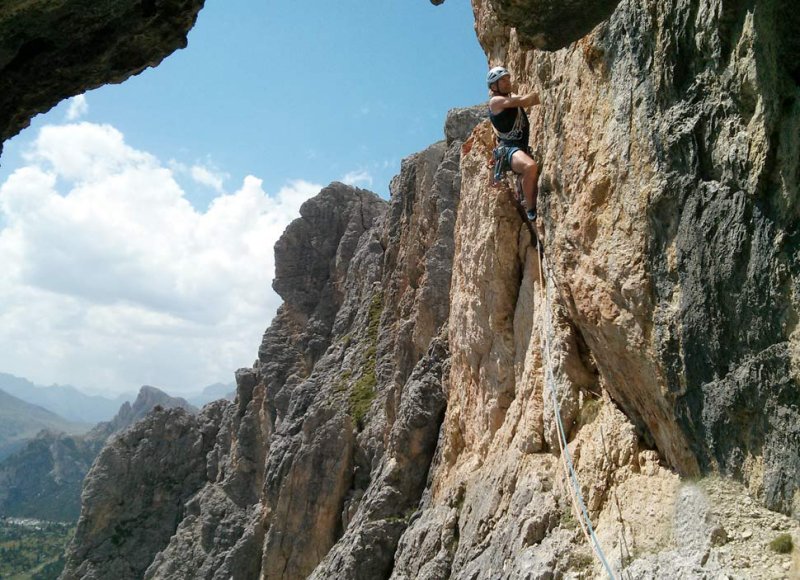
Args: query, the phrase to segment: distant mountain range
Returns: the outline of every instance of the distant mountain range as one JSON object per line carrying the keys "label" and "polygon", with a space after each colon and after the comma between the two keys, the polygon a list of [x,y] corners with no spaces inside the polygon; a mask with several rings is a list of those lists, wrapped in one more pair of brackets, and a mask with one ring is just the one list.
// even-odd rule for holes
{"label": "distant mountain range", "polygon": [[111,398],[94,395],[87,395],[72,385],[54,385],[48,387],[37,385],[26,379],[0,372],[0,389],[24,401],[44,408],[68,420],[93,425],[101,421],[107,421],[112,418],[123,402],[135,399],[135,393],[128,393]]}
{"label": "distant mountain range", "polygon": [[91,428],[91,424],[69,421],[44,408],[24,401],[0,389],[0,461],[23,447],[27,441],[36,436],[40,431],[45,430],[75,434],[85,433]]}
{"label": "distant mountain range", "polygon": [[172,397],[156,387],[144,386],[136,396],[132,393],[111,398],[86,394],[75,387],[67,385],[39,386],[26,379],[0,372],[0,516],[30,517],[48,520],[75,521],[80,513],[80,495],[83,479],[108,438],[136,422],[158,405],[165,408],[182,407],[192,412],[210,401],[224,398],[233,399],[235,395],[235,384],[214,383],[187,399]]}
{"label": "distant mountain range", "polygon": [[[103,421],[109,421],[126,401],[132,401],[138,396],[134,392],[122,394],[112,398],[96,395],[88,395],[72,385],[59,385],[45,386],[37,385],[27,379],[0,372],[0,389],[21,400],[41,407],[59,415],[69,421],[93,425]],[[208,402],[222,398],[232,399],[235,392],[235,383],[217,383],[204,387],[199,393],[185,397],[189,403],[200,408]]]}
{"label": "distant mountain range", "polygon": [[[30,517],[38,519],[60,521],[76,521],[79,515],[81,487],[86,474],[108,438],[114,434],[123,430],[145,416],[157,405],[166,408],[181,407],[193,412],[198,411],[184,399],[171,397],[155,387],[143,386],[134,403],[124,402],[115,417],[110,421],[100,423],[84,435],[71,435],[44,430],[31,440],[26,442],[18,452],[0,462],[0,516]],[[15,403],[13,409],[25,409],[20,404],[33,407],[2,392],[4,398],[0,398],[0,412],[5,412],[7,403]],[[39,409],[43,416],[55,416],[43,409]]]}

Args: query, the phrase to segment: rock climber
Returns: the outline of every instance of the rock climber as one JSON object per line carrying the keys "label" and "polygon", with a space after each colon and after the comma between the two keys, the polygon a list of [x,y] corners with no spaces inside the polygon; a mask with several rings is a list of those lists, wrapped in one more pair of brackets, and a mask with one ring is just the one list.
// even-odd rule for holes
{"label": "rock climber", "polygon": [[534,161],[529,144],[529,121],[524,109],[541,103],[537,93],[532,92],[524,96],[516,96],[512,94],[511,76],[507,69],[498,66],[491,69],[487,76],[487,83],[491,93],[489,104],[489,117],[498,138],[498,145],[494,152],[495,166],[494,179],[497,183],[509,169],[517,175],[517,192],[523,194],[528,218],[532,223],[536,218],[536,203],[538,192],[538,164]]}

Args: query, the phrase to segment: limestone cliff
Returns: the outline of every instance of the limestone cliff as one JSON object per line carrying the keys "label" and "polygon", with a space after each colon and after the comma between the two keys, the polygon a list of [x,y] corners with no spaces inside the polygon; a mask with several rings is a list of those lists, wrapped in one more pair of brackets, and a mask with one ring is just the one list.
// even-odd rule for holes
{"label": "limestone cliff", "polygon": [[[510,2],[474,1],[478,35],[492,65],[506,64],[523,90],[539,90],[543,103],[532,111],[533,145],[542,161],[544,261],[528,246],[513,210],[488,187],[491,132],[483,125],[474,134],[462,166],[462,209],[457,226],[450,322],[450,394],[436,462],[422,513],[400,541],[393,578],[537,578],[580,571],[584,556],[570,548],[563,468],[552,462],[558,454],[549,389],[556,387],[584,497],[612,566],[618,574],[625,564],[636,578],[699,577],[747,568],[773,532],[761,527],[758,543],[723,546],[714,526],[730,526],[712,489],[698,505],[678,476],[720,474],[745,483],[758,501],[795,519],[779,518],[784,529],[798,533],[798,389],[796,333],[797,244],[798,110],[796,17],[783,2],[621,2],[590,34],[554,53],[534,51],[538,14],[556,9],[550,2]],[[749,578],[789,575],[786,561],[753,565]],[[546,382],[538,336],[546,333],[554,379]],[[560,16],[567,21],[574,3],[564,3]]]}
{"label": "limestone cliff", "polygon": [[[100,482],[123,481],[163,460],[142,451],[125,451],[125,462],[100,457],[93,471],[102,470],[103,479],[92,477],[94,492],[85,491],[82,521],[69,556],[65,579],[85,574],[156,578],[222,578],[334,576],[385,577],[391,572],[394,549],[423,491],[445,407],[442,380],[447,371],[447,317],[462,142],[480,119],[480,111],[465,110],[452,113],[446,126],[447,139],[404,161],[401,173],[392,183],[393,198],[389,204],[369,192],[334,183],[301,207],[301,218],[290,225],[276,246],[275,288],[285,301],[263,339],[255,367],[237,372],[237,400],[220,411],[216,440],[199,475],[202,482],[177,519],[170,515],[174,528],[136,551],[125,537],[109,544],[110,530],[130,529],[129,521],[151,521],[136,510],[107,510]],[[150,439],[146,422],[128,432],[131,446],[137,431],[144,442]],[[146,514],[157,512],[160,506],[149,496],[137,509]],[[95,524],[97,511],[104,513],[102,526]],[[152,561],[144,572],[143,560]]]}
{"label": "limestone cliff", "polygon": [[156,552],[168,541],[174,530],[175,524],[184,514],[184,505],[203,485],[205,460],[212,447],[219,427],[222,403],[210,403],[199,415],[193,415],[181,407],[166,409],[158,407],[131,428],[112,438],[100,453],[86,478],[82,494],[82,509],[75,536],[67,551],[67,563],[61,578],[74,579],[140,578]]}
{"label": "limestone cliff", "polygon": [[[507,30],[507,52],[489,49],[490,61],[506,60],[523,86],[541,91],[545,102],[534,113],[535,144],[543,157],[544,181],[553,185],[543,202],[549,247],[548,257],[559,301],[594,361],[604,388],[674,468],[685,475],[717,470],[744,478],[769,506],[790,514],[800,476],[797,446],[784,443],[797,440],[796,323],[794,293],[798,279],[796,234],[798,177],[797,38],[787,21],[797,21],[782,1],[721,2],[711,0],[691,2],[621,3],[611,18],[570,48],[551,54],[523,51],[513,30]],[[498,46],[490,2],[476,5],[485,21],[478,33],[485,47]]]}
{"label": "limestone cliff", "polygon": [[604,555],[615,576],[636,578],[797,577],[797,564],[766,546],[779,533],[799,534],[798,333],[798,166],[800,162],[797,15],[786,0],[678,0],[624,1],[472,0],[478,35],[491,64],[506,64],[522,89],[539,90],[543,103],[531,111],[534,147],[543,167],[539,230],[544,250],[535,249],[504,188],[490,187],[492,132],[476,110],[456,111],[447,119],[447,139],[404,161],[388,203],[365,191],[334,183],[306,204],[276,246],[275,288],[286,301],[265,334],[254,367],[237,371],[237,401],[216,403],[195,420],[176,412],[156,414],[103,451],[86,498],[65,578],[391,578],[402,579],[589,578],[606,576],[581,532],[581,513],[571,506],[566,455],[559,447],[556,416],[565,424],[577,483]]}

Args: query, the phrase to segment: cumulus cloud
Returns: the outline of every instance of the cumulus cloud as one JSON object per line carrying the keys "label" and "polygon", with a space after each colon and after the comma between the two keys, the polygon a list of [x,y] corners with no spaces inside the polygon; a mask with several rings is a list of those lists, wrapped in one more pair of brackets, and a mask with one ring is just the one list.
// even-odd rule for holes
{"label": "cumulus cloud", "polygon": [[358,186],[371,187],[373,183],[373,178],[369,172],[364,170],[350,171],[342,177],[341,182],[352,186]]}
{"label": "cumulus cloud", "polygon": [[79,95],[68,99],[68,108],[66,114],[66,119],[69,121],[74,121],[79,119],[88,114],[89,107],[85,95]]}
{"label": "cumulus cloud", "polygon": [[108,125],[80,123],[44,127],[25,157],[26,163],[0,185],[0,263],[5,271],[0,281],[0,369],[43,383],[58,382],[121,390],[147,383],[181,389],[197,388],[217,381],[230,382],[234,369],[253,362],[262,333],[280,302],[270,287],[274,269],[273,246],[289,222],[298,216],[301,203],[321,190],[321,185],[295,180],[271,195],[264,190],[262,180],[248,175],[237,190],[225,193],[221,175],[193,167],[191,172],[220,193],[202,213],[190,205],[172,170],[150,154],[128,147],[121,132]]}

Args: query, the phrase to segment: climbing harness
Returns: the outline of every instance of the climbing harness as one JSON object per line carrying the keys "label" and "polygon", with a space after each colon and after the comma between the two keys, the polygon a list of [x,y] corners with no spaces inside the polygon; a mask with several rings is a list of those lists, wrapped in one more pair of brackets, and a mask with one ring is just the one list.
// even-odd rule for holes
{"label": "climbing harness", "polygon": [[502,180],[504,174],[508,172],[512,172],[511,161],[511,157],[518,151],[524,151],[529,157],[533,158],[533,153],[530,147],[520,147],[500,144],[495,147],[492,153],[494,161],[494,166],[493,181],[496,183]]}
{"label": "climbing harness", "polygon": [[[561,418],[551,361],[552,360],[549,336],[553,333],[552,320],[545,316],[545,309],[550,310],[549,294],[544,283],[544,254],[539,251],[539,266],[538,271],[542,306],[540,310],[542,318],[541,330],[542,358],[545,375],[545,382],[550,390],[558,435],[558,440],[566,475],[568,476],[570,497],[584,535],[611,580],[617,580],[608,562],[596,536],[585,504],[569,450],[564,427]],[[545,319],[549,322],[546,328]]]}
{"label": "climbing harness", "polygon": [[[500,143],[513,146],[515,143],[519,145],[527,140],[529,128],[529,122],[524,112],[521,107],[517,107],[516,110],[513,123],[509,129],[505,131],[501,131],[493,122],[492,126]],[[490,108],[490,119],[500,118],[506,111],[513,111],[513,109],[505,109],[500,113],[496,114],[492,113]]]}
{"label": "climbing harness", "polygon": [[[533,159],[533,153],[530,147],[520,147],[499,144],[492,150],[493,162],[492,183],[496,185],[501,183],[506,176],[507,182],[507,192],[521,219],[526,224],[531,236],[531,243],[535,248],[539,243],[538,236],[527,214],[527,209],[524,205],[524,198],[520,176],[514,173],[511,168],[511,158],[516,151],[523,151]],[[495,128],[495,135],[499,134]],[[509,172],[513,176],[508,178]]]}

